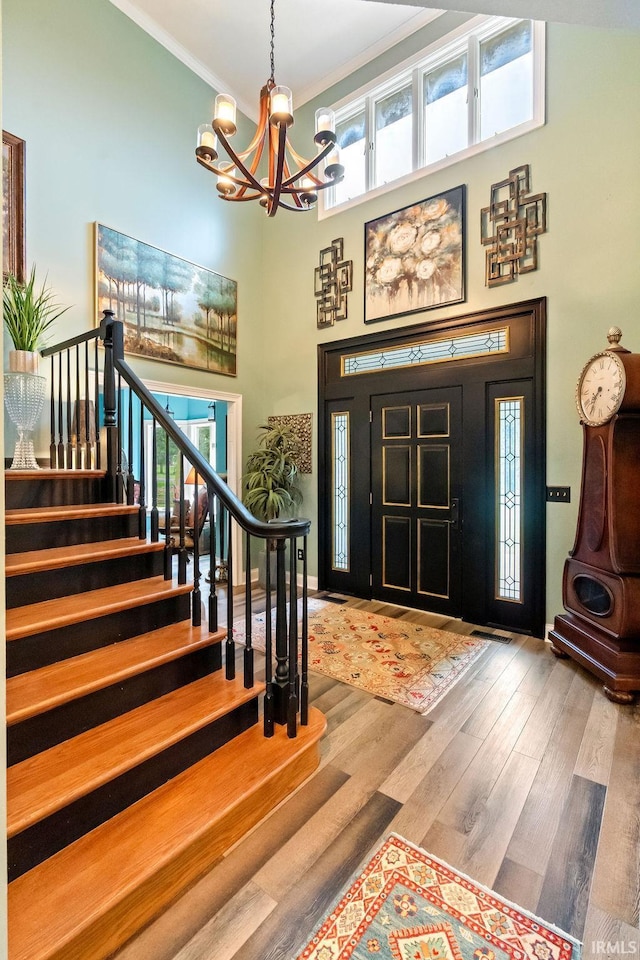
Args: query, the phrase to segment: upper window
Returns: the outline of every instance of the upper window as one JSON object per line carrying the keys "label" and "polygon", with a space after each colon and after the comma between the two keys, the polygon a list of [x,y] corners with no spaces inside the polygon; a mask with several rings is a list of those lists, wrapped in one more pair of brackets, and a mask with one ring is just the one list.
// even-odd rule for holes
{"label": "upper window", "polygon": [[397,185],[399,178],[406,180],[440,168],[516,136],[544,123],[544,24],[533,21],[478,17],[459,31],[449,35],[422,54],[336,107],[336,131],[345,173],[344,180],[326,193],[325,209],[334,208]]}

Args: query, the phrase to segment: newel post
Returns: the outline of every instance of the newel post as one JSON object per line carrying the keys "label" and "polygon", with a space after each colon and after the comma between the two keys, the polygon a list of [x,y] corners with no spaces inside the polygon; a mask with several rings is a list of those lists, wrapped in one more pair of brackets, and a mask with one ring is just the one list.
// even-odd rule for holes
{"label": "newel post", "polygon": [[280,538],[276,541],[276,607],[275,640],[276,668],[272,685],[273,693],[273,710],[275,723],[286,724],[288,716],[288,685],[289,679],[288,650],[287,612],[286,593],[286,540]]}

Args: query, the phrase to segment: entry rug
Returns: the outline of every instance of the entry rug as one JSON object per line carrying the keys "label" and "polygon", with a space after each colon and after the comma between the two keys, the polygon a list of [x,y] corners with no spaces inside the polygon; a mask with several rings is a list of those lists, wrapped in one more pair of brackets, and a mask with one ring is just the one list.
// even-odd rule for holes
{"label": "entry rug", "polygon": [[391,834],[342,896],[313,938],[295,960],[432,960],[579,960],[581,947],[578,941],[513,904],[397,835]]}
{"label": "entry rug", "polygon": [[[309,669],[364,690],[373,695],[399,703],[423,714],[433,707],[486,647],[489,641],[480,638],[461,635],[427,626],[374,614],[352,607],[311,598],[308,604]],[[258,615],[252,619],[252,642],[257,649],[264,649],[265,615]],[[234,629],[234,640],[245,642],[242,633]]]}

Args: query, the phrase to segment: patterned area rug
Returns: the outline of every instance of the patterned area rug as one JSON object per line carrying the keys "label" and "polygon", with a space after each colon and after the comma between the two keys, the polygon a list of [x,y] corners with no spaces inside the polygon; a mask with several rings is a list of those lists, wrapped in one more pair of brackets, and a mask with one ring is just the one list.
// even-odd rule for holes
{"label": "patterned area rug", "polygon": [[[376,696],[400,703],[423,714],[433,707],[485,648],[488,641],[374,614],[351,607],[312,598],[308,601],[309,665],[310,669],[366,691]],[[259,615],[252,619],[252,642],[257,649],[264,649],[265,616]],[[244,642],[244,637],[234,629],[234,640]]]}
{"label": "patterned area rug", "polygon": [[297,956],[297,960],[451,960],[578,960],[581,954],[580,944],[566,934],[505,900],[414,845],[393,834],[383,844],[342,897],[310,942]]}

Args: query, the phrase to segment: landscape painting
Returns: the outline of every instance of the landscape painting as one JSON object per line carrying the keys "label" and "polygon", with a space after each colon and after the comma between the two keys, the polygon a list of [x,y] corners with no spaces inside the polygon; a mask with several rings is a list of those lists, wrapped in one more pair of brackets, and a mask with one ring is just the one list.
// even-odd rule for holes
{"label": "landscape painting", "polygon": [[96,222],[96,288],[97,322],[101,320],[103,309],[111,310],[124,326],[124,348],[127,353],[165,362],[232,376],[236,376],[237,282],[100,224]]}

